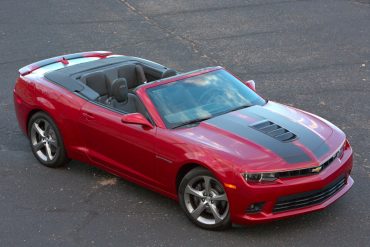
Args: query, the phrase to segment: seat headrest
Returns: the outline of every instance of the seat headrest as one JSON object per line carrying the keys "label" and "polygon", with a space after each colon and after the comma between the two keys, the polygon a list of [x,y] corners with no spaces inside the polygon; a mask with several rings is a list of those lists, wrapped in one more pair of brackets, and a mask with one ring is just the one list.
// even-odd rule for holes
{"label": "seat headrest", "polygon": [[112,94],[113,98],[117,100],[119,102],[126,102],[128,98],[128,91],[127,82],[125,78],[119,78],[115,80],[114,79],[112,86]]}
{"label": "seat headrest", "polygon": [[161,79],[162,77],[162,79],[165,78],[177,75],[177,72],[175,70],[171,69],[167,69],[162,75]]}
{"label": "seat headrest", "polygon": [[81,77],[81,81],[83,82],[89,87],[98,93],[100,96],[108,94],[108,87],[106,78],[104,73],[102,72],[95,72]]}
{"label": "seat headrest", "polygon": [[136,72],[135,65],[133,64],[126,64],[128,65],[121,66],[117,71],[117,77],[120,78],[124,78],[126,79],[128,88],[132,88],[136,87]]}
{"label": "seat headrest", "polygon": [[137,81],[137,85],[140,85],[146,83],[147,81],[143,68],[141,65],[137,65],[135,66]]}

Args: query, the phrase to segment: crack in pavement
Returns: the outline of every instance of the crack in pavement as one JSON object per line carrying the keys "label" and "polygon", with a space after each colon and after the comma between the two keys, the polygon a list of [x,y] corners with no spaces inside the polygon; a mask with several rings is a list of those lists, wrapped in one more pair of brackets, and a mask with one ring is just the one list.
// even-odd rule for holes
{"label": "crack in pavement", "polygon": [[228,35],[216,37],[206,38],[202,38],[196,40],[198,41],[211,41],[229,39],[235,39],[248,37],[261,35],[272,34],[280,34],[284,32],[282,31],[262,31],[260,32],[252,32],[240,34],[234,35]]}
{"label": "crack in pavement", "polygon": [[241,71],[234,70],[234,72],[242,75],[246,74],[251,75],[257,75],[276,74],[283,74],[300,73],[312,71],[323,70],[332,69],[336,67],[358,66],[364,63],[360,62],[354,62],[352,63],[340,63],[328,64],[317,66],[312,66],[304,68],[283,69],[278,70],[264,71],[254,71],[256,72],[251,71],[248,73]]}
{"label": "crack in pavement", "polygon": [[303,0],[286,0],[284,1],[271,2],[263,3],[257,3],[243,4],[231,6],[226,6],[207,8],[203,8],[186,10],[178,11],[174,11],[151,15],[151,17],[168,16],[176,15],[180,14],[195,13],[205,12],[216,11],[230,10],[247,8],[260,7],[283,4],[288,3],[295,3],[299,1],[305,1]]}
{"label": "crack in pavement", "polygon": [[[78,21],[60,22],[29,22],[28,25],[37,25],[44,26],[63,25],[73,25],[96,24],[101,24],[120,23],[133,22],[137,22],[137,20],[133,19],[118,19],[116,20],[99,20],[93,21],[95,20]],[[0,22],[0,25],[24,25],[24,23],[8,22]]]}
{"label": "crack in pavement", "polygon": [[121,2],[131,11],[137,15],[143,17],[146,22],[155,27],[156,27],[161,30],[169,36],[175,37],[176,38],[186,43],[190,44],[191,50],[195,53],[200,54],[201,57],[206,59],[213,64],[223,66],[221,62],[220,62],[216,59],[211,57],[207,54],[204,52],[202,52],[198,46],[197,42],[189,38],[179,34],[167,28],[163,27],[158,23],[154,20],[140,11],[132,5],[129,1],[125,0],[118,0]]}

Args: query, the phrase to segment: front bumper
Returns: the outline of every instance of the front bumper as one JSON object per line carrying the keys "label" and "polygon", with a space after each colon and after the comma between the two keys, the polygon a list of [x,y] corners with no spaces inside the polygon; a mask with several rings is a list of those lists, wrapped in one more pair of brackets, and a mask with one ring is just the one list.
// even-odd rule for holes
{"label": "front bumper", "polygon": [[[285,179],[279,183],[269,184],[244,184],[244,186],[239,186],[237,190],[229,191],[228,195],[230,204],[230,210],[232,222],[236,224],[250,224],[270,221],[303,214],[324,209],[346,193],[350,189],[354,182],[350,175],[352,167],[352,150],[350,147],[345,150],[341,159],[334,160],[331,165],[319,173],[315,175],[301,177],[289,178]],[[301,199],[301,196],[306,194],[310,195],[314,192],[320,193],[327,191],[337,183],[342,177],[344,181],[343,184],[330,194],[326,193],[326,197],[321,200],[314,201],[307,204],[300,204],[296,207],[287,208],[282,210],[276,210],[278,203],[287,198],[296,198]],[[257,204],[262,203],[263,205],[260,211],[252,213],[246,211],[253,204]]]}

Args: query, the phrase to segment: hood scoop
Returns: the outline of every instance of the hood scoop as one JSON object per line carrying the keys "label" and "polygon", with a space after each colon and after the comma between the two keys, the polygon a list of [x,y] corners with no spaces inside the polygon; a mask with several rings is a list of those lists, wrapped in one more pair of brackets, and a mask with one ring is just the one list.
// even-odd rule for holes
{"label": "hood scoop", "polygon": [[293,133],[286,129],[272,122],[267,120],[265,120],[249,125],[254,129],[259,131],[279,141],[284,142],[289,142],[293,141],[297,139],[297,136]]}

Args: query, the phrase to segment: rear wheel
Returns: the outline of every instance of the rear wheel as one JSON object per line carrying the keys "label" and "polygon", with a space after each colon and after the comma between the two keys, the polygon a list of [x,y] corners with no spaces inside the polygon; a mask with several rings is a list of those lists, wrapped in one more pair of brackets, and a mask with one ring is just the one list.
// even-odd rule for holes
{"label": "rear wheel", "polygon": [[190,220],[198,226],[206,229],[215,230],[225,229],[231,226],[231,223],[229,211],[229,204],[226,193],[221,183],[215,178],[211,172],[203,168],[195,168],[185,175],[180,184],[178,193],[180,204],[183,209]]}
{"label": "rear wheel", "polygon": [[42,112],[37,112],[30,118],[28,126],[30,143],[31,147],[33,153],[40,163],[48,167],[57,167],[61,166],[65,164],[69,161],[66,155],[64,147],[60,133],[55,123],[46,113]]}

